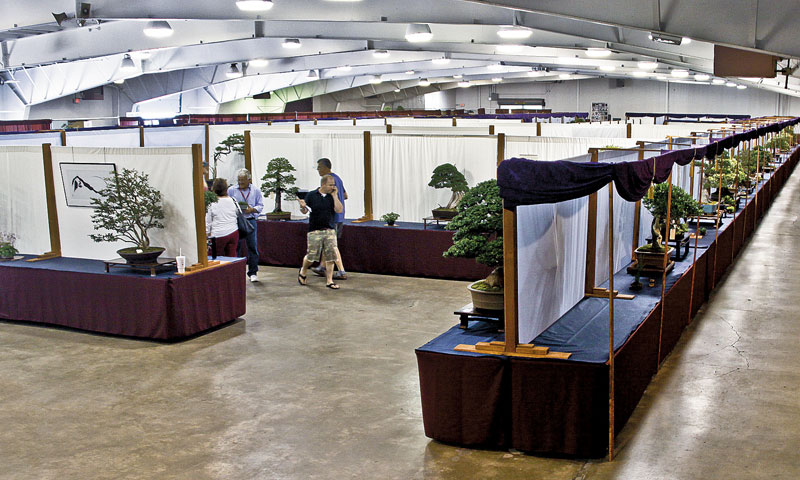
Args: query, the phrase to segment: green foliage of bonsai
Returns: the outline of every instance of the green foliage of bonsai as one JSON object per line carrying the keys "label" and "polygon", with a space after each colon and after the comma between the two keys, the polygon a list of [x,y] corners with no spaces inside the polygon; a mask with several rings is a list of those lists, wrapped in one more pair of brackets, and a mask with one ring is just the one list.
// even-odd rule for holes
{"label": "green foliage of bonsai", "polygon": [[453,237],[453,244],[442,256],[449,257],[475,258],[477,262],[494,268],[493,272],[485,279],[486,283],[493,287],[503,287],[502,267],[503,263],[503,216],[502,201],[496,180],[487,180],[468,190],[461,200],[458,206],[458,213],[445,228],[456,231]]}
{"label": "green foliage of bonsai", "polygon": [[149,176],[132,169],[123,169],[122,172],[106,179],[106,187],[99,192],[101,198],[92,198],[91,202],[95,209],[91,216],[95,230],[106,229],[110,233],[89,234],[90,238],[96,242],[128,241],[141,249],[147,249],[150,245],[148,230],[156,228],[165,228],[161,222],[164,218],[161,193],[149,185]]}
{"label": "green foliage of bonsai", "polygon": [[[768,149],[776,149],[780,151],[788,151],[791,147],[793,134],[793,129],[786,129],[775,136],[764,144]],[[790,132],[786,130],[792,130]]]}
{"label": "green foliage of bonsai", "polygon": [[282,211],[281,200],[282,198],[288,201],[295,200],[298,191],[298,187],[294,186],[296,180],[295,176],[290,173],[296,171],[287,158],[282,157],[276,157],[269,161],[265,174],[261,179],[263,182],[261,186],[262,193],[266,197],[273,193],[276,195],[275,200],[275,207],[272,213],[287,213]]}
{"label": "green foliage of bonsai", "polygon": [[[650,246],[650,251],[663,251],[661,244],[664,235],[667,230],[666,221],[668,206],[668,195],[669,185],[665,183],[655,184],[653,198],[644,197],[643,204],[653,216],[651,227],[652,236]],[[700,215],[702,210],[698,203],[693,197],[680,187],[673,185],[670,211],[670,228],[676,228],[676,233],[680,225],[685,223],[685,220],[691,217]],[[687,226],[683,233],[688,230]]]}
{"label": "green foliage of bonsai", "polygon": [[12,233],[8,233],[0,232],[0,257],[5,258],[10,258],[20,252],[15,248],[14,243],[16,240],[16,236]]}
{"label": "green foliage of bonsai", "polygon": [[217,168],[218,162],[222,161],[222,157],[234,153],[244,154],[244,136],[241,134],[232,134],[222,141],[220,143],[215,149],[213,156],[213,167],[211,171],[212,178],[217,178]]}
{"label": "green foliage of bonsai", "polygon": [[[746,177],[745,171],[740,167],[738,162],[730,158],[727,151],[717,158],[716,166],[713,160],[705,161],[703,187],[705,194],[704,201],[711,199],[711,191],[719,188],[720,184],[720,175],[723,179],[721,184],[723,191],[734,189],[736,185],[742,183]],[[699,167],[699,161],[695,164]]]}
{"label": "green foliage of bonsai", "polygon": [[399,217],[399,214],[398,214],[394,212],[390,212],[385,214],[380,219],[390,225],[394,225],[394,224]]}
{"label": "green foliage of bonsai", "polygon": [[205,210],[207,211],[210,204],[215,203],[218,201],[218,196],[213,191],[207,190],[205,191],[204,192],[204,200]]}
{"label": "green foliage of bonsai", "polygon": [[735,156],[739,163],[741,168],[747,176],[752,177],[758,172],[758,170],[771,161],[772,157],[771,153],[766,148],[759,146],[751,149],[743,150]]}
{"label": "green foliage of bonsai", "polygon": [[465,177],[452,163],[446,163],[436,167],[433,172],[431,179],[428,185],[437,189],[446,188],[451,189],[452,193],[451,197],[447,205],[442,208],[451,209],[455,209],[469,187]]}

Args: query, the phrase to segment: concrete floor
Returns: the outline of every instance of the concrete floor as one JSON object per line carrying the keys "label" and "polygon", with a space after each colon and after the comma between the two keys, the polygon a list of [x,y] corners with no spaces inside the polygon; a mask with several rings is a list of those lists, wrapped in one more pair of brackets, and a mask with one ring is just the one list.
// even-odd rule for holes
{"label": "concrete floor", "polygon": [[25,325],[0,322],[0,479],[518,479],[795,479],[800,477],[800,364],[798,307],[800,303],[800,226],[794,207],[800,200],[799,173],[787,185],[722,284],[692,324],[653,381],[618,440],[619,455],[614,462],[535,458],[514,452],[469,450],[431,442],[423,433],[414,349],[457,322],[451,311],[469,301],[462,282],[352,274],[337,293],[326,288],[321,278],[310,277],[310,287],[297,286],[295,269],[261,268],[259,284],[248,284],[248,312],[242,320],[211,333],[178,344],[164,344]]}

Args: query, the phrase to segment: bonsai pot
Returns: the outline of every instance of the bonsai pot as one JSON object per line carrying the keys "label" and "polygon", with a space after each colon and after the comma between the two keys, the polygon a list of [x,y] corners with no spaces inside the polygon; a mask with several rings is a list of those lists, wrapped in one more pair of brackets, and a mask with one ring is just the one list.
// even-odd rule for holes
{"label": "bonsai pot", "polygon": [[716,213],[717,209],[717,203],[703,203],[702,206],[703,214],[708,215],[712,215]]}
{"label": "bonsai pot", "polygon": [[[664,252],[655,252],[648,250],[642,250],[645,246],[637,248],[635,251],[637,260],[641,268],[651,270],[663,271],[664,267]],[[673,254],[674,250],[673,247],[668,247],[668,264]]]}
{"label": "bonsai pot", "polygon": [[438,208],[432,210],[432,214],[434,218],[444,220],[449,220],[455,217],[457,213],[457,209]]}
{"label": "bonsai pot", "polygon": [[386,226],[394,227],[396,226],[394,221],[390,221],[392,222],[387,222]]}
{"label": "bonsai pot", "polygon": [[267,219],[270,220],[290,220],[291,218],[291,213],[289,212],[271,212],[266,214]]}
{"label": "bonsai pot", "polygon": [[[156,259],[164,252],[165,248],[161,247],[149,247],[142,249],[135,247],[129,247],[118,250],[117,253],[130,264],[150,264],[156,262]],[[141,252],[137,252],[137,250],[141,250]]]}
{"label": "bonsai pot", "polygon": [[479,290],[472,287],[479,282],[475,282],[467,287],[472,297],[473,307],[478,310],[500,311],[504,311],[504,295],[503,291],[495,292],[490,292]]}

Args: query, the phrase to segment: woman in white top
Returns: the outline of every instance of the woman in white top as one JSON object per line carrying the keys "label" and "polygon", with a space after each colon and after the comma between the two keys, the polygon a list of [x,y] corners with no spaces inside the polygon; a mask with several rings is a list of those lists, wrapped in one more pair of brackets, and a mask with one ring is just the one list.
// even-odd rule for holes
{"label": "woman in white top", "polygon": [[206,214],[206,222],[207,234],[214,242],[217,255],[232,257],[236,256],[236,248],[239,238],[237,220],[238,205],[227,193],[228,186],[226,180],[221,178],[216,178],[212,185],[212,190],[218,197],[218,201],[209,205]]}

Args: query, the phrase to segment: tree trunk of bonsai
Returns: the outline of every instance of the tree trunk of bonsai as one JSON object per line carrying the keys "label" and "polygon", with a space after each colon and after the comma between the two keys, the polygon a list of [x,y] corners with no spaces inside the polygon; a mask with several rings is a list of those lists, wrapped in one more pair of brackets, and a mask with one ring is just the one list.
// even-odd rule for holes
{"label": "tree trunk of bonsai", "polygon": [[484,281],[491,287],[502,288],[504,285],[504,279],[503,266],[499,267],[496,267]]}
{"label": "tree trunk of bonsai", "polygon": [[276,195],[274,214],[275,213],[277,213],[282,212],[281,195],[282,191],[280,190],[275,191]]}

